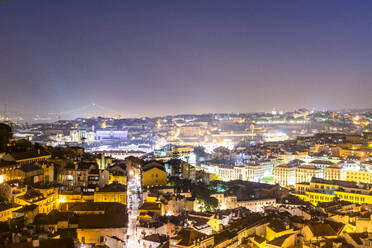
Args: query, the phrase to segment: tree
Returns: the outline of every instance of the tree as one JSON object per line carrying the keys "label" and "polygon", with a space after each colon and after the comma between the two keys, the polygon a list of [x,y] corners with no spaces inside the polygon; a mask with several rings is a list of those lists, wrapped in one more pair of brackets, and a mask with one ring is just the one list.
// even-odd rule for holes
{"label": "tree", "polygon": [[13,148],[14,152],[27,152],[31,151],[33,147],[31,142],[25,139],[20,139],[22,140],[17,140],[15,143]]}
{"label": "tree", "polygon": [[200,205],[200,210],[204,211],[208,211],[213,212],[218,208],[218,200],[215,198],[210,196],[211,194],[211,192],[207,186],[208,185],[202,184],[195,184],[192,190],[192,194],[198,201]]}
{"label": "tree", "polygon": [[208,185],[209,190],[213,192],[214,193],[221,193],[225,192],[230,188],[224,183],[226,182],[220,181],[212,181],[211,183],[210,181],[209,187]]}
{"label": "tree", "polygon": [[230,150],[228,148],[221,146],[216,148],[212,151],[214,152],[212,156],[214,158],[212,159],[219,160],[224,160],[226,156],[229,156],[230,154]]}
{"label": "tree", "polygon": [[12,136],[12,130],[10,126],[6,124],[0,123],[0,152],[6,152],[8,149],[8,145]]}
{"label": "tree", "polygon": [[200,206],[200,210],[203,211],[214,212],[218,207],[218,200],[214,197],[206,197],[201,195],[197,197],[196,197]]}
{"label": "tree", "polygon": [[204,157],[208,155],[205,150],[206,149],[202,146],[197,146],[196,148],[195,146],[193,150],[196,155],[200,157]]}

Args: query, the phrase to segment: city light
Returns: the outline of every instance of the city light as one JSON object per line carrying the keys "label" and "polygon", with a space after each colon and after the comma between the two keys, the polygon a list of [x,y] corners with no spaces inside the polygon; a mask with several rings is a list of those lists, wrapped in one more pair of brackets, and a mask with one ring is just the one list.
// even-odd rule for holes
{"label": "city light", "polygon": [[372,28],[372,1],[257,1],[124,1],[14,1],[0,0],[0,227],[0,247],[111,248],[220,248],[283,247],[287,248],[354,247],[372,247],[372,107],[371,102]]}

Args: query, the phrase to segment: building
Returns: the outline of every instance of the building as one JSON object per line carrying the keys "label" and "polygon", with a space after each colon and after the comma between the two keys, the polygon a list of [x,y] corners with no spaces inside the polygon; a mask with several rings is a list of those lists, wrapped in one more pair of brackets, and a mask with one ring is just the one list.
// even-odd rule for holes
{"label": "building", "polygon": [[321,169],[321,174],[323,177],[324,173],[325,168],[326,168],[334,164],[334,163],[328,160],[314,160],[310,162],[310,165],[313,165],[318,168]]}
{"label": "building", "polygon": [[366,170],[346,170],[346,181],[348,181],[360,183],[372,183],[372,181],[371,172]]}
{"label": "building", "polygon": [[324,177],[321,174],[321,170],[315,166],[313,165],[302,165],[296,168],[295,169],[295,182],[297,183],[310,182],[312,177],[320,178]]}
{"label": "building", "polygon": [[18,196],[14,198],[14,203],[15,203],[22,206],[33,205],[37,205],[39,210],[39,213],[44,213],[46,214],[55,209],[57,209],[58,203],[58,189],[56,188],[49,188],[47,189],[30,189],[23,195]]}
{"label": "building", "polygon": [[165,163],[165,167],[166,171],[169,176],[176,176],[180,178],[189,179],[190,179],[192,175],[191,170],[191,165],[188,163],[182,160],[178,159],[172,159],[166,162]]}
{"label": "building", "polygon": [[344,171],[341,166],[337,165],[338,164],[334,164],[329,166],[324,169],[324,179],[327,180],[344,180],[346,179],[342,177],[342,171]]}
{"label": "building", "polygon": [[98,169],[103,170],[107,169],[109,166],[113,165],[112,158],[110,157],[106,157],[104,153],[103,152],[99,158],[96,158],[96,162],[98,165]]}
{"label": "building", "polygon": [[122,130],[108,130],[102,129],[104,130],[98,130],[96,131],[96,135],[95,137],[97,141],[124,141],[126,140],[128,135],[128,131]]}
{"label": "building", "polygon": [[4,222],[9,220],[13,218],[13,211],[15,211],[21,208],[23,206],[17,205],[19,204],[14,204],[10,203],[0,202],[0,222]]}
{"label": "building", "polygon": [[341,201],[347,201],[352,203],[363,204],[372,204],[372,185],[368,184],[358,183],[346,181],[332,180],[327,180],[319,178],[312,178],[310,183],[307,185],[302,184],[296,185],[296,189],[303,187],[302,188],[305,190],[292,193],[301,199],[309,202],[316,206],[321,202],[329,202],[334,201],[335,197]]}
{"label": "building", "polygon": [[94,202],[117,202],[126,205],[126,195],[127,189],[125,185],[122,185],[118,183],[115,183],[107,185],[99,190],[94,192]]}
{"label": "building", "polygon": [[93,202],[94,200],[94,193],[92,192],[83,192],[65,191],[60,191],[59,194],[59,203],[65,203],[84,202]]}
{"label": "building", "polygon": [[190,228],[184,228],[174,237],[170,239],[169,244],[169,248],[206,248],[213,247],[214,245],[214,240],[213,236],[204,234],[204,233],[199,232],[194,229]]}
{"label": "building", "polygon": [[283,165],[279,165],[274,168],[274,181],[275,183],[285,187],[292,186],[296,185],[295,184],[295,169],[296,167],[289,164],[281,164]]}
{"label": "building", "polygon": [[75,162],[64,167],[62,172],[60,175],[60,180],[65,186],[74,187],[86,187],[88,184],[88,174],[89,170],[94,169],[95,165],[91,163],[79,163]]}
{"label": "building", "polygon": [[165,211],[164,206],[161,202],[144,202],[139,208],[138,210],[140,219],[150,219],[154,217],[155,216],[163,216],[165,215]]}
{"label": "building", "polygon": [[72,212],[79,215],[77,222],[76,232],[77,234],[77,241],[87,247],[100,245],[104,246],[106,242],[112,241],[110,237],[115,236],[118,240],[126,241],[126,236],[128,224],[128,218],[126,206],[122,204],[114,202],[79,202],[75,203],[63,203],[59,205],[62,212]]}
{"label": "building", "polygon": [[140,247],[147,248],[155,248],[159,247],[164,244],[168,241],[168,239],[165,235],[153,234],[152,235],[148,235],[142,238],[141,241],[142,246]]}
{"label": "building", "polygon": [[6,154],[1,158],[8,161],[13,161],[17,163],[18,164],[26,164],[36,162],[41,162],[47,160],[51,158],[51,154],[39,150],[35,152],[28,152],[10,153]]}
{"label": "building", "polygon": [[125,185],[127,184],[127,177],[124,171],[120,171],[112,170],[114,171],[110,171],[109,176],[109,184],[116,182],[120,184]]}
{"label": "building", "polygon": [[40,167],[33,163],[25,163],[27,164],[22,164],[20,167],[15,170],[15,178],[29,183],[36,183],[43,182],[44,178],[44,172],[43,168]]}
{"label": "building", "polygon": [[79,242],[88,246],[99,245],[104,245],[108,241],[107,237],[112,237],[114,236],[121,240],[126,241],[126,235],[128,222],[127,217],[123,210],[123,213],[109,214],[86,214],[80,215],[78,222],[78,227],[76,230],[77,234],[77,238]]}
{"label": "building", "polygon": [[0,159],[0,175],[1,179],[0,183],[8,181],[15,180],[16,178],[16,169],[20,167],[20,164],[17,164],[16,161],[9,161]]}
{"label": "building", "polygon": [[145,186],[149,187],[158,186],[165,186],[167,183],[167,174],[164,165],[158,162],[149,162],[151,163],[145,165],[143,170],[142,171],[142,181],[143,179],[142,185]]}
{"label": "building", "polygon": [[289,224],[282,221],[283,220],[276,219],[274,222],[274,220],[269,223],[270,224],[266,226],[266,240],[269,241],[273,240],[276,238],[289,234],[294,232],[294,228],[290,225]]}

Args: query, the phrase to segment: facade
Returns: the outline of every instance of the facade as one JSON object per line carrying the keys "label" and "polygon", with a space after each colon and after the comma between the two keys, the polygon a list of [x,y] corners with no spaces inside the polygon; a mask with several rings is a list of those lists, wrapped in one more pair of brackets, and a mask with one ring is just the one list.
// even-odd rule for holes
{"label": "facade", "polygon": [[321,170],[321,176],[322,178],[324,174],[324,170],[328,167],[334,164],[334,163],[328,160],[314,160],[310,162],[310,165],[313,165]]}
{"label": "facade", "polygon": [[89,170],[94,168],[94,165],[90,164],[83,164],[73,163],[75,164],[70,164],[65,167],[62,172],[60,176],[61,179],[60,179],[63,184],[70,187],[84,187],[88,185],[88,174]]}
{"label": "facade", "polygon": [[13,211],[15,211],[23,207],[17,204],[7,203],[2,203],[4,202],[0,203],[0,222],[5,222],[13,218]]}
{"label": "facade", "polygon": [[178,235],[173,238],[170,239],[169,244],[169,248],[209,248],[214,246],[214,240],[213,236],[204,234],[204,233],[199,232],[191,228],[183,228],[178,234]]}
{"label": "facade", "polygon": [[15,197],[14,202],[15,203],[22,206],[32,205],[33,204],[38,206],[39,212],[39,213],[43,213],[47,214],[51,211],[57,208],[58,204],[58,189],[54,188],[48,188],[46,189],[33,189],[29,190],[23,195],[22,195]]}
{"label": "facade", "polygon": [[111,171],[109,174],[109,184],[111,184],[115,182],[120,183],[118,184],[126,185],[127,183],[127,177],[124,172],[118,171]]}
{"label": "facade", "polygon": [[142,176],[142,181],[143,179],[142,185],[145,186],[149,187],[158,186],[165,186],[167,183],[167,174],[165,170],[164,166],[156,162],[153,162],[149,164],[143,169]]}
{"label": "facade", "polygon": [[258,199],[246,201],[238,201],[237,203],[237,207],[244,207],[252,211],[253,212],[263,212],[265,207],[272,206],[270,207],[276,206],[276,199],[274,198],[271,198],[267,199]]}
{"label": "facade", "polygon": [[295,169],[295,179],[296,183],[310,182],[312,177],[320,178],[322,177],[321,172],[321,170],[313,165],[302,165],[296,168]]}
{"label": "facade", "polygon": [[9,181],[17,179],[16,170],[18,167],[19,169],[21,165],[16,163],[15,161],[11,161],[1,160],[0,158],[0,175],[2,179],[3,182]]}
{"label": "facade", "polygon": [[222,164],[206,163],[202,164],[202,169],[203,169],[211,174],[215,174],[223,181],[228,181],[239,180],[255,182],[260,182],[261,179],[266,176],[271,176],[273,173],[273,163],[270,161],[258,161],[258,162],[247,164]]}
{"label": "facade", "polygon": [[40,167],[32,163],[26,163],[28,164],[23,164],[18,168],[15,171],[15,177],[16,179],[31,183],[36,183],[43,182],[44,180],[44,170]]}
{"label": "facade", "polygon": [[324,169],[324,179],[327,180],[345,180],[342,177],[342,170],[341,166],[334,164],[329,166]]}
{"label": "facade", "polygon": [[94,202],[117,202],[126,205],[126,194],[127,190],[126,186],[116,183],[112,183],[114,184],[107,185],[99,190],[94,192]]}
{"label": "facade", "polygon": [[336,198],[342,201],[346,201],[359,204],[372,204],[372,185],[345,181],[329,180],[322,179],[318,178],[312,178],[312,179],[308,186],[305,187],[301,184],[295,187],[299,188],[303,187],[305,192],[301,191],[297,191],[297,192],[293,194],[301,199],[309,202],[316,206],[321,202],[331,202]]}
{"label": "facade", "polygon": [[283,165],[279,165],[274,168],[274,181],[275,183],[285,187],[292,186],[296,185],[295,184],[295,167],[288,164],[281,164]]}
{"label": "facade", "polygon": [[361,183],[372,183],[371,172],[366,170],[346,170],[346,181],[356,182]]}
{"label": "facade", "polygon": [[59,197],[58,199],[59,203],[66,203],[85,202],[93,202],[94,200],[94,193],[92,192],[83,192],[65,191],[60,191],[59,193]]}
{"label": "facade", "polygon": [[37,162],[41,162],[47,160],[51,158],[51,155],[47,153],[42,152],[39,150],[35,152],[25,152],[13,153],[5,154],[7,155],[3,156],[3,159],[9,161],[13,161],[17,163],[18,164],[27,164]]}
{"label": "facade", "polygon": [[266,199],[255,199],[240,201],[238,201],[236,196],[234,195],[229,195],[229,196],[222,194],[212,194],[211,196],[216,198],[217,199],[219,204],[219,208],[223,210],[226,209],[233,209],[241,207],[245,207],[253,212],[262,212],[266,206],[275,206],[276,204],[276,199],[272,198]]}

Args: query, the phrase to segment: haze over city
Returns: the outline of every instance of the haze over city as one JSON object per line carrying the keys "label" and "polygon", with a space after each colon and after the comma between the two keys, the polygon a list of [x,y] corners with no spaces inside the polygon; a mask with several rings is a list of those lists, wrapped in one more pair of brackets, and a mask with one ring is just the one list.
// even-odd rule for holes
{"label": "haze over city", "polygon": [[372,61],[372,1],[292,0],[129,0],[0,0],[0,247],[9,248],[338,248],[372,248]]}
{"label": "haze over city", "polygon": [[[93,102],[123,116],[156,116],[169,114],[223,112],[251,112],[270,111],[274,107],[286,110],[293,110],[301,107],[323,109],[361,108],[370,107],[369,96],[372,92],[371,74],[372,62],[372,22],[370,1],[225,1],[71,1],[34,1],[15,0],[0,2],[1,55],[0,60],[0,105],[6,104],[9,112],[33,114],[73,111]],[[67,115],[63,118],[75,117]]]}

